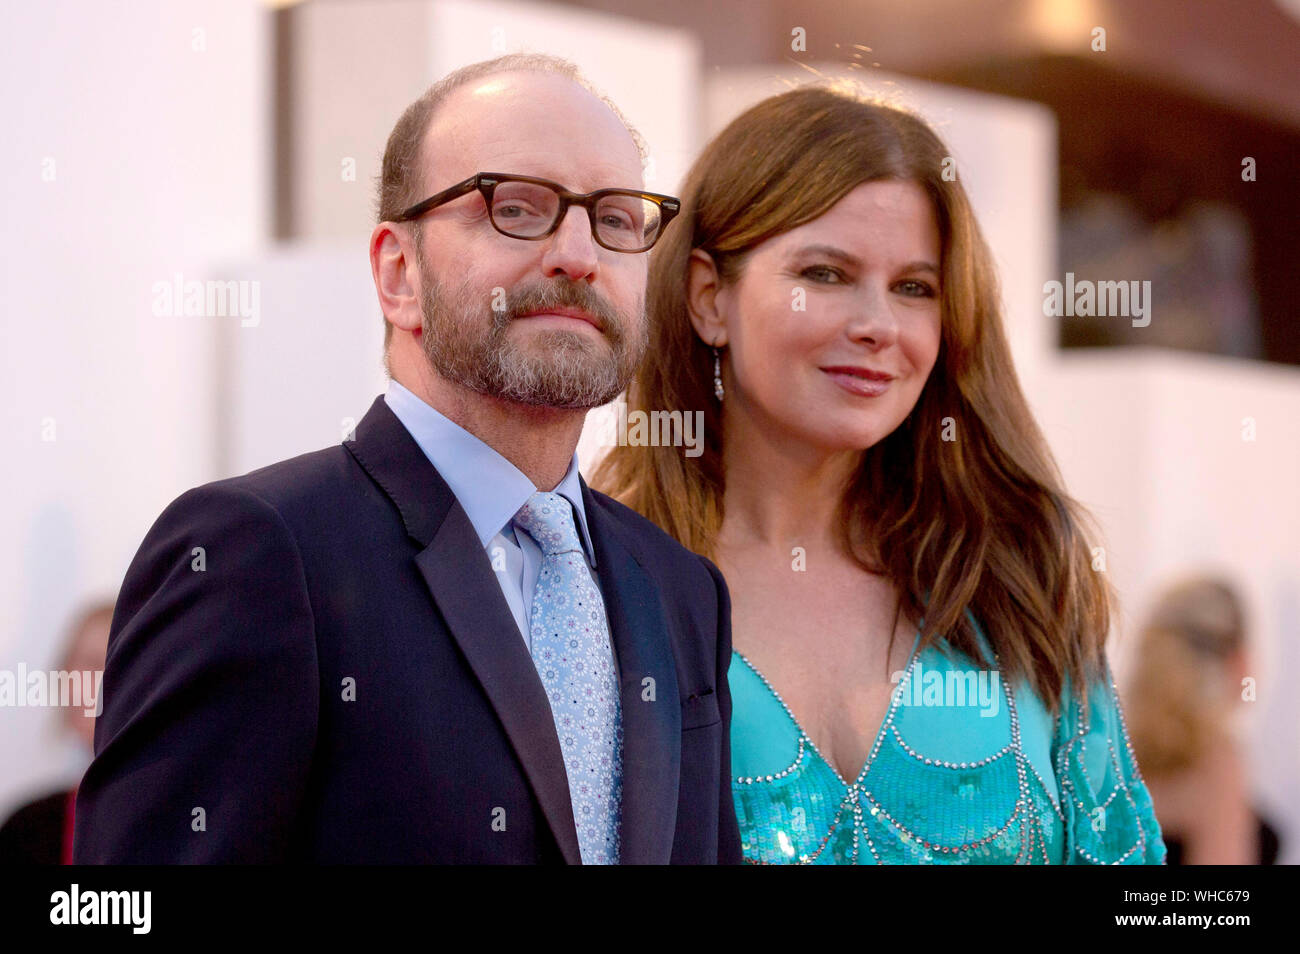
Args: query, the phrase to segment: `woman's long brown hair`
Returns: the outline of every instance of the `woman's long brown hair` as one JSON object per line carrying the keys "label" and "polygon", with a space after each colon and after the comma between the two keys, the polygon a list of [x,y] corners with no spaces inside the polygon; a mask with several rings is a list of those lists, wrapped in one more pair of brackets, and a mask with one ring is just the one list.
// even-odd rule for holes
{"label": "woman's long brown hair", "polygon": [[652,520],[689,549],[713,559],[723,516],[722,416],[713,392],[713,351],[693,330],[686,302],[688,259],[696,247],[712,255],[724,285],[738,281],[750,251],[772,237],[819,217],[859,184],[887,178],[920,183],[934,202],[941,238],[941,343],[935,366],[908,421],[864,452],[857,474],[839,507],[844,544],[866,569],[885,574],[895,585],[910,619],[922,619],[921,648],[942,638],[975,660],[984,659],[966,609],[979,621],[1008,678],[1026,677],[1040,697],[1055,711],[1067,676],[1075,688],[1101,675],[1114,593],[1103,572],[1093,570],[1092,550],[1082,528],[1089,514],[1065,492],[1058,469],[1019,385],[1003,326],[996,273],[963,188],[953,175],[949,151],[925,122],[905,111],[816,84],[771,97],[741,114],[708,145],[691,169],[682,189],[683,210],[651,254],[647,301],[651,347],[627,394],[628,411],[704,411],[704,447],[695,458],[672,446],[614,446],[595,470],[591,484]]}

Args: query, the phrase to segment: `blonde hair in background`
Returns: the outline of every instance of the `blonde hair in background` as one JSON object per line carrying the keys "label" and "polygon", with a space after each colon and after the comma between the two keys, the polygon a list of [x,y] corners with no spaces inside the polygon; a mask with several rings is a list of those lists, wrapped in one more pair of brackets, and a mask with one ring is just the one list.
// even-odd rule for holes
{"label": "blonde hair in background", "polygon": [[110,627],[115,611],[115,598],[102,597],[89,600],[82,605],[67,625],[57,668],[61,671],[69,670],[71,661],[77,652],[88,628],[94,625],[102,624],[106,628]]}
{"label": "blonde hair in background", "polygon": [[1245,619],[1241,601],[1228,583],[1214,577],[1196,576],[1180,580],[1164,589],[1139,633],[1126,704],[1131,740],[1142,771],[1150,775],[1173,774],[1192,767],[1211,744],[1222,739],[1239,696],[1227,680],[1226,660],[1245,648]]}

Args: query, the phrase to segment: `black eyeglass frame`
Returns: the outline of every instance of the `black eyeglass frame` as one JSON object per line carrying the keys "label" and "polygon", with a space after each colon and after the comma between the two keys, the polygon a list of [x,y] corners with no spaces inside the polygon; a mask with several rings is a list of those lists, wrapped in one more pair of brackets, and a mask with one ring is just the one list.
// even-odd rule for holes
{"label": "black eyeglass frame", "polygon": [[[640,253],[650,250],[662,236],[668,225],[680,210],[680,199],[674,196],[643,191],[617,188],[602,189],[586,194],[575,193],[550,180],[520,175],[481,172],[410,207],[399,214],[394,221],[403,222],[411,221],[439,206],[476,190],[482,194],[488,211],[488,217],[495,230],[508,237],[526,241],[537,241],[547,238],[557,230],[572,205],[583,206],[587,211],[593,239],[601,246],[612,251],[631,253]],[[529,183],[549,187],[558,195],[559,205],[555,219],[548,230],[536,236],[519,236],[506,231],[497,224],[491,212],[493,195],[498,184],[511,181]],[[653,202],[658,206],[660,213],[660,224],[654,239],[645,247],[631,249],[612,246],[601,239],[597,231],[596,206],[599,200],[610,195],[630,196]]]}

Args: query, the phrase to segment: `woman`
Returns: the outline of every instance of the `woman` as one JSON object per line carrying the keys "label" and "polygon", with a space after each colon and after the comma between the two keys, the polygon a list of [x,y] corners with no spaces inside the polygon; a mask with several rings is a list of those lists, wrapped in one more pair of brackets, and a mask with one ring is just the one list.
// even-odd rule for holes
{"label": "woman", "polygon": [[615,447],[596,471],[592,484],[641,512],[723,570],[732,596],[734,653],[731,663],[733,793],[748,860],[756,862],[1092,862],[1161,863],[1165,849],[1126,737],[1103,652],[1112,596],[1103,575],[1093,571],[1077,504],[1068,497],[1016,380],[1001,322],[994,273],[963,188],[944,173],[949,152],[925,124],[907,113],[813,86],[769,98],[737,118],[705,149],[685,181],[681,219],[653,252],[647,302],[653,338],[648,358],[628,392],[629,410],[703,410],[706,442],[698,457],[671,447]]}
{"label": "woman", "polygon": [[1279,848],[1277,832],[1252,809],[1246,763],[1238,724],[1249,671],[1244,610],[1232,586],[1213,577],[1193,576],[1174,582],[1160,595],[1140,633],[1132,678],[1128,685],[1134,750],[1141,760],[1166,841],[1169,864],[1274,864]]}

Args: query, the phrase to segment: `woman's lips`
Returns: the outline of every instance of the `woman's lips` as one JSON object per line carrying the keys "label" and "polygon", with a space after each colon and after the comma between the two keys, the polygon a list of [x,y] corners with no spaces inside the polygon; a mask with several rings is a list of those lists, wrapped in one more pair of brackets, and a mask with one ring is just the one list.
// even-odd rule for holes
{"label": "woman's lips", "polygon": [[874,397],[883,394],[889,387],[892,379],[879,380],[866,378],[852,373],[830,369],[822,369],[835,383],[848,392],[859,396]]}

